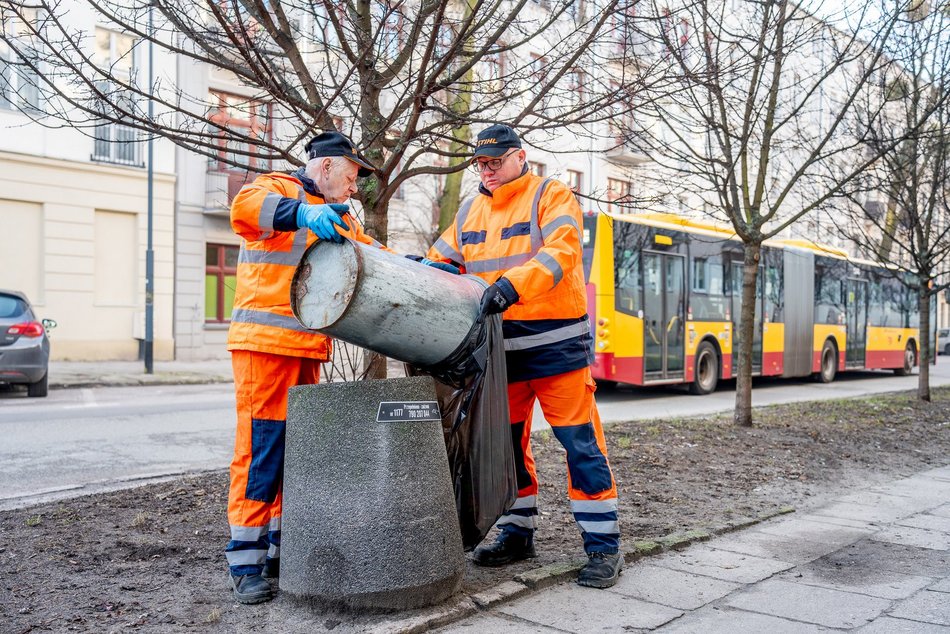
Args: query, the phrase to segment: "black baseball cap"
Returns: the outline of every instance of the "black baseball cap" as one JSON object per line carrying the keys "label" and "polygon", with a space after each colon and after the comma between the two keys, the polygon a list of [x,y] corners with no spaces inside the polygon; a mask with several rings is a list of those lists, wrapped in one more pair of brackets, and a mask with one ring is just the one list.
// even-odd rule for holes
{"label": "black baseball cap", "polygon": [[500,157],[513,148],[521,148],[522,144],[518,136],[512,128],[506,125],[500,124],[494,124],[480,132],[477,136],[475,152],[472,159],[482,156],[489,157]]}
{"label": "black baseball cap", "polygon": [[357,152],[352,142],[344,135],[336,131],[328,131],[320,134],[309,141],[305,147],[309,158],[342,156],[359,165],[358,176],[363,177],[370,176],[376,169],[368,160]]}

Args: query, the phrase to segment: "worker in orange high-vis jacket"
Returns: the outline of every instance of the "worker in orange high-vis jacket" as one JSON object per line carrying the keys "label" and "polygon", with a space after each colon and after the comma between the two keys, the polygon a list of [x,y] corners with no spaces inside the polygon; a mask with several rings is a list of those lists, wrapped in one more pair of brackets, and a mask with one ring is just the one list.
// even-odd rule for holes
{"label": "worker in orange high-vis jacket", "polygon": [[344,236],[370,245],[383,246],[368,236],[344,202],[357,191],[357,178],[371,175],[373,167],[343,134],[333,131],[320,134],[307,143],[308,163],[291,174],[269,173],[244,186],[232,201],[231,226],[243,239],[237,266],[237,283],[227,345],[232,354],[237,407],[237,428],[234,457],[231,464],[228,510],[230,537],[226,550],[234,596],[240,603],[258,603],[273,598],[273,589],[265,577],[275,578],[279,573],[279,559],[282,477],[288,389],[292,386],[319,382],[320,364],[330,359],[331,343],[327,337],[300,325],[291,312],[290,290],[293,274],[306,248],[318,239],[342,242]]}
{"label": "worker in orange high-vis jacket", "polygon": [[511,427],[519,487],[518,498],[510,510],[496,522],[499,532],[496,542],[476,548],[474,563],[492,567],[535,556],[533,535],[536,526],[538,482],[530,445],[531,415],[536,398],[566,452],[570,503],[589,559],[577,578],[581,585],[603,588],[616,584],[621,568],[616,486],[608,463],[605,441],[594,397],[595,386],[590,370],[593,354],[582,262],[582,212],[571,190],[562,183],[530,174],[520,139],[511,127],[494,124],[478,134],[472,166],[482,179],[478,195],[462,204],[454,222],[428,251],[428,259],[455,264],[489,283],[481,302],[483,314],[502,313]]}

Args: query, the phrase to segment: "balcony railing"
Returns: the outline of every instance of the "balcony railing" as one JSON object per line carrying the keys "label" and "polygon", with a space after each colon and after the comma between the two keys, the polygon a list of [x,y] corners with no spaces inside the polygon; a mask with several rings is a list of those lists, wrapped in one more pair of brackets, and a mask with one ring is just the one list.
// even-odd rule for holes
{"label": "balcony railing", "polygon": [[100,162],[137,167],[145,167],[144,163],[138,131],[128,126],[110,123],[96,126],[94,136],[94,150],[90,160]]}
{"label": "balcony railing", "polygon": [[212,215],[223,215],[229,213],[232,200],[246,183],[253,180],[256,174],[243,171],[239,172],[223,171],[211,166],[206,173],[205,200],[204,213]]}
{"label": "balcony railing", "polygon": [[628,166],[637,166],[651,161],[646,151],[637,146],[636,142],[621,136],[608,138],[604,153],[606,159],[611,162],[619,165]]}

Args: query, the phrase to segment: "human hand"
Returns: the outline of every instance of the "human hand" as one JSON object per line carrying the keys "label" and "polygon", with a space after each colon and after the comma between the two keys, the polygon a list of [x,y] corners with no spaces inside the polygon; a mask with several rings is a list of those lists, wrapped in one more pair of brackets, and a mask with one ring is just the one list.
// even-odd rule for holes
{"label": "human hand", "polygon": [[480,304],[480,313],[482,316],[500,313],[508,309],[510,306],[518,301],[519,297],[517,292],[508,280],[503,277],[487,288],[482,297]]}
{"label": "human hand", "polygon": [[424,257],[420,261],[424,264],[456,275],[460,274],[460,269],[452,264],[438,261],[434,261]]}
{"label": "human hand", "polygon": [[307,204],[303,203],[298,206],[297,213],[297,221],[298,227],[307,227],[323,240],[331,240],[338,243],[343,243],[343,237],[337,227],[348,230],[348,226],[342,219],[340,214],[344,214],[350,209],[348,205],[339,203],[321,204]]}

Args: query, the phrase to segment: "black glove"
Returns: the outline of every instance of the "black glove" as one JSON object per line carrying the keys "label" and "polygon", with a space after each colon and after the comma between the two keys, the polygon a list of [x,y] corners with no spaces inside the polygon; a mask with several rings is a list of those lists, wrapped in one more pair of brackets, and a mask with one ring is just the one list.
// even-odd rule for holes
{"label": "black glove", "polygon": [[493,314],[502,313],[519,300],[520,296],[508,280],[503,277],[487,288],[482,297],[480,304],[480,314],[483,316]]}

